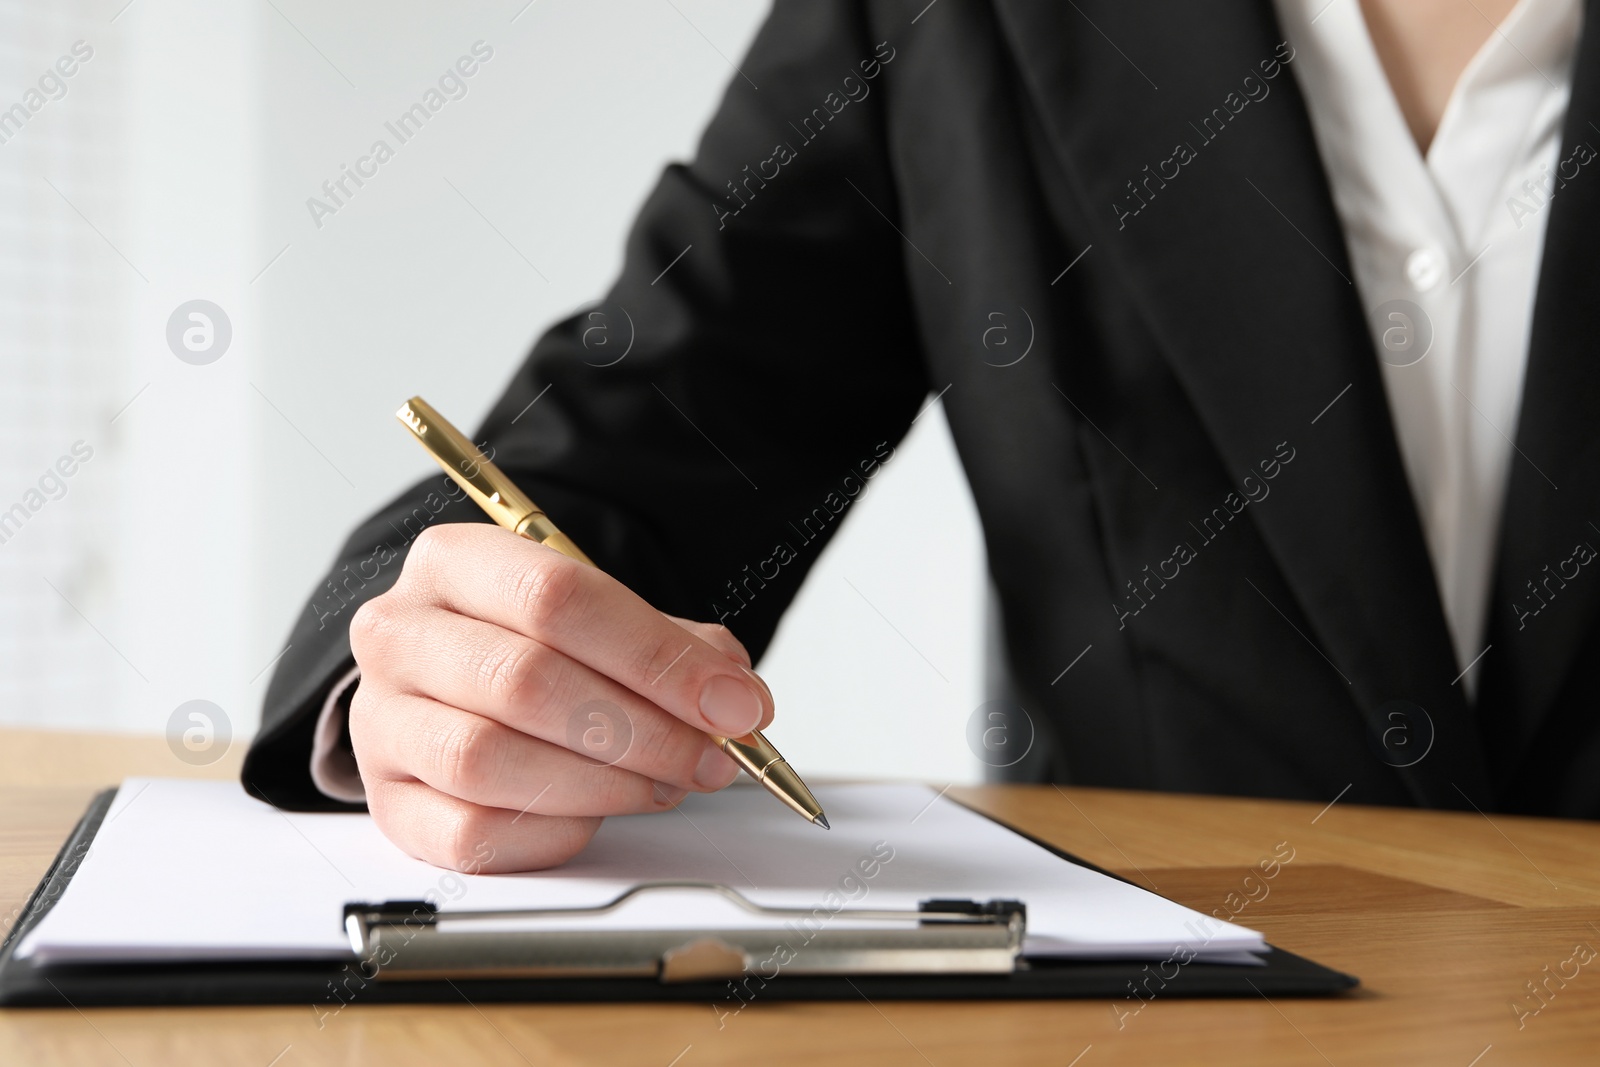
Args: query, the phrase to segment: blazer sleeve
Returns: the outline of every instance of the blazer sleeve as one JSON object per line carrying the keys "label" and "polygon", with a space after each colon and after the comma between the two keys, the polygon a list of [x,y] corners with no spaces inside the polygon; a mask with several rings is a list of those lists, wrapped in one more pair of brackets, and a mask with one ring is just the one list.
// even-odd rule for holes
{"label": "blazer sleeve", "polygon": [[[668,166],[629,231],[621,276],[601,303],[551,327],[515,374],[474,438],[598,564],[664,612],[727,624],[757,658],[849,503],[904,433],[929,389],[904,274],[906,249],[891,220],[898,214],[882,105],[894,88],[894,48],[871,35],[859,0],[779,0],[741,63],[690,164]],[[316,790],[309,772],[313,728],[331,687],[352,665],[347,627],[357,605],[393,586],[411,540],[430,523],[489,520],[439,473],[398,495],[355,530],[296,622],[267,690],[260,729],[244,761],[247,791],[282,808],[351,810]]]}

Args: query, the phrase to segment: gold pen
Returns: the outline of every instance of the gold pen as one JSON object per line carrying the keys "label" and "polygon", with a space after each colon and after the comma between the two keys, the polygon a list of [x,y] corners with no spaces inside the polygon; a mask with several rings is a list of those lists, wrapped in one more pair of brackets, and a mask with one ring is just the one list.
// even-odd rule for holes
{"label": "gold pen", "polygon": [[[395,414],[447,474],[502,527],[591,566],[597,566],[548,517],[466,437],[420,397],[412,397]],[[813,823],[829,828],[829,823],[820,805],[796,772],[758,730],[737,739],[711,735],[721,749],[759,783],[790,808]]]}

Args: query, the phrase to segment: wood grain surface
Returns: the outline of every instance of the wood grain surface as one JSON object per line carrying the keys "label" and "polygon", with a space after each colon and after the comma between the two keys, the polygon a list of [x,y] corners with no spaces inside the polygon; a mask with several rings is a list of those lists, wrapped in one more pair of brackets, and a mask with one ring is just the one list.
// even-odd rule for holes
{"label": "wood grain surface", "polygon": [[[1595,823],[1112,791],[1083,788],[988,786],[951,789],[952,795],[1184,904],[1258,927],[1276,944],[1363,979],[1360,990],[1336,999],[1106,999],[1036,1003],[926,1002],[754,1003],[721,1017],[710,1005],[350,1005],[331,1015],[323,1007],[0,1010],[0,1064],[148,1066],[223,1064],[257,1067],[473,1065],[871,1065],[1046,1064],[1061,1067],[1136,1065],[1449,1065],[1455,1067],[1600,1063],[1600,826]],[[94,791],[132,774],[228,776],[237,773],[238,750],[206,768],[188,767],[159,739],[0,729],[0,913],[8,926]]]}

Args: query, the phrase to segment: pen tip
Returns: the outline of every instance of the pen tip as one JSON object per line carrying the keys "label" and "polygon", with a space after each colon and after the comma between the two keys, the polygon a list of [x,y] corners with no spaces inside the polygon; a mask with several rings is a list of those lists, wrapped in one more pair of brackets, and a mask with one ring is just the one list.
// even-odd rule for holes
{"label": "pen tip", "polygon": [[816,823],[821,825],[825,829],[831,829],[830,825],[825,815],[825,814],[819,812],[813,821]]}

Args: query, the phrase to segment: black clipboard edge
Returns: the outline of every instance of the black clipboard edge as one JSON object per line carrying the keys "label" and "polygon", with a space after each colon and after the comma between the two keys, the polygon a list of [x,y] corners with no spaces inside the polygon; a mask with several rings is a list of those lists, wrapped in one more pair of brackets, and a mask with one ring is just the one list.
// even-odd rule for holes
{"label": "black clipboard edge", "polygon": [[[752,974],[740,983],[723,981],[666,985],[651,979],[474,980],[381,982],[365,977],[353,963],[318,961],[233,961],[209,963],[65,965],[42,968],[14,957],[15,946],[61,896],[117,795],[114,789],[97,793],[23,909],[22,915],[0,947],[0,1007],[47,1007],[304,1004],[311,1008],[324,1026],[345,1007],[355,1004],[481,1002],[707,1002],[718,1014],[738,1012],[746,1003],[896,999],[938,1000],[1107,998],[1133,1012],[1144,1000],[1199,997],[1324,996],[1352,989],[1359,980],[1275,947],[1259,966],[1189,962],[1163,981],[1150,960],[1031,960],[1029,968],[1009,975],[927,976],[888,975],[855,977],[780,975],[768,981]],[[1119,877],[965,803],[963,805],[1063,858],[1111,877]]]}
{"label": "black clipboard edge", "polygon": [[115,788],[104,790],[94,795],[60,849],[18,914],[18,918],[0,943],[0,976],[10,966],[16,945],[50,909],[66,887],[102,823],[117,793]]}

